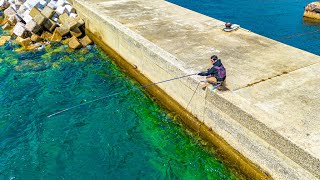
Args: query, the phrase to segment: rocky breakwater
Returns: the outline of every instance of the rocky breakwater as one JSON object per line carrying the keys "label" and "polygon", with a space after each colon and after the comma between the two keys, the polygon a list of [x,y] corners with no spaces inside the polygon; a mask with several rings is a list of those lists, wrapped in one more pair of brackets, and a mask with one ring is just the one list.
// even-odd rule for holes
{"label": "rocky breakwater", "polygon": [[320,1],[316,1],[318,2],[313,2],[309,4],[305,7],[304,15],[302,16],[309,18],[316,19],[320,20]]}
{"label": "rocky breakwater", "polygon": [[22,46],[23,50],[32,50],[53,42],[61,42],[68,45],[70,48],[75,49],[81,48],[93,43],[89,37],[85,35],[85,22],[76,14],[76,10],[65,0],[0,0],[1,16],[1,21],[2,29],[7,30],[10,36],[2,36],[0,39],[0,45],[3,45],[7,41],[12,40]]}

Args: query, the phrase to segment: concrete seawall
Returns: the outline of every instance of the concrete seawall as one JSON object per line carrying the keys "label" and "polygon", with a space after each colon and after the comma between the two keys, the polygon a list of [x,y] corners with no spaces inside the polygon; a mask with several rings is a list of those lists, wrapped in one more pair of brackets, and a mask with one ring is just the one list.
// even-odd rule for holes
{"label": "concrete seawall", "polygon": [[[118,1],[106,0],[73,0],[74,7],[85,20],[87,29],[94,34],[96,40],[107,45],[130,64],[137,68],[136,70],[148,79],[155,82],[197,72],[206,69],[208,59],[212,54],[216,54],[220,57],[227,68],[228,76],[226,86],[229,90],[215,93],[204,91],[198,88],[193,98],[192,97],[201,77],[192,77],[158,85],[162,92],[170,96],[167,103],[177,102],[180,109],[185,109],[200,121],[192,123],[199,128],[203,124],[219,136],[233,148],[233,152],[243,155],[262,171],[276,179],[315,179],[320,177],[320,112],[318,107],[320,96],[317,92],[320,82],[320,60],[319,56],[291,47],[242,29],[231,33],[220,31],[224,23],[164,1],[122,0]],[[249,165],[243,165],[243,171],[251,171],[251,175],[261,179],[268,178]]]}

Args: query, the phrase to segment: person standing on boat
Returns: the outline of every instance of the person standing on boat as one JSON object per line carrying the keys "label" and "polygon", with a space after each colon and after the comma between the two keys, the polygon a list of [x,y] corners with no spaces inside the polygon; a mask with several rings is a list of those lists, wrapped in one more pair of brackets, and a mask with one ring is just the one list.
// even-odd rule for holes
{"label": "person standing on boat", "polygon": [[212,55],[210,59],[210,63],[212,64],[212,67],[207,70],[208,71],[198,73],[198,75],[202,76],[206,76],[206,82],[203,86],[202,88],[204,89],[209,85],[211,84],[215,86],[219,86],[223,83],[226,78],[226,70],[221,61],[216,55]]}

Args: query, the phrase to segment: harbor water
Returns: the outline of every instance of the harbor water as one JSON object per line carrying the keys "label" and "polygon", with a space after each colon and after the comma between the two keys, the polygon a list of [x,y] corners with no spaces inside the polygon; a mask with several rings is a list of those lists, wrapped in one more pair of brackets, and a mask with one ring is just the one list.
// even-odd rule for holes
{"label": "harbor water", "polygon": [[[242,175],[232,167],[227,167],[211,147],[197,136],[183,127],[177,119],[175,113],[164,109],[159,105],[146,93],[140,89],[108,98],[73,109],[52,117],[48,119],[49,114],[107,95],[139,87],[137,83],[123,72],[96,45],[74,51],[61,44],[54,44],[29,52],[19,51],[19,46],[10,41],[0,47],[0,180],[5,179],[242,179]],[[319,55],[320,33],[312,33],[320,28],[320,24],[302,18],[304,6],[311,2],[306,0],[262,1],[245,0],[241,1],[201,0],[197,1],[187,0],[170,0],[168,1],[223,21],[229,21],[249,30],[284,43]],[[5,35],[4,31],[0,30],[0,35]]]}
{"label": "harbor water", "polygon": [[306,0],[267,0],[269,1],[261,0],[245,0],[241,1],[231,0],[227,1],[217,0],[167,0],[170,2],[189,9],[225,22],[229,22],[237,24],[246,29],[261,35],[295,47],[315,54],[320,55],[320,34],[319,30],[320,26],[320,22],[303,18],[304,8],[305,6],[314,1]]}
{"label": "harbor water", "polygon": [[167,111],[154,102],[143,90],[132,91],[79,107],[49,118],[48,115],[72,106],[87,102],[96,98],[138,87],[139,85],[114,65],[108,56],[95,46],[73,51],[62,44],[51,44],[39,50],[27,52],[18,52],[18,45],[8,42],[0,48],[0,180],[7,179],[118,179],[234,179],[242,177],[238,173],[225,166],[220,159],[216,157],[214,150],[199,138],[183,127],[176,119],[176,115],[172,112]]}

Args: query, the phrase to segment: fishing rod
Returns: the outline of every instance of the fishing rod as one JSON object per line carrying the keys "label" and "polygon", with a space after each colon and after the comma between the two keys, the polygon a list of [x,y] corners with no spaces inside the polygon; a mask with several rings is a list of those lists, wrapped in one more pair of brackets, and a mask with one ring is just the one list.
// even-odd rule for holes
{"label": "fishing rod", "polygon": [[158,82],[152,83],[145,85],[130,89],[122,91],[109,95],[97,98],[98,99],[93,99],[93,100],[70,107],[54,113],[47,116],[47,118],[49,118],[57,115],[70,110],[84,105],[88,104],[104,99],[121,94],[126,93],[131,91],[136,90],[143,88],[147,88],[147,87],[163,83],[179,79],[187,77],[194,75],[196,75],[199,73],[192,73],[194,74],[190,74],[178,77],[173,78]]}

